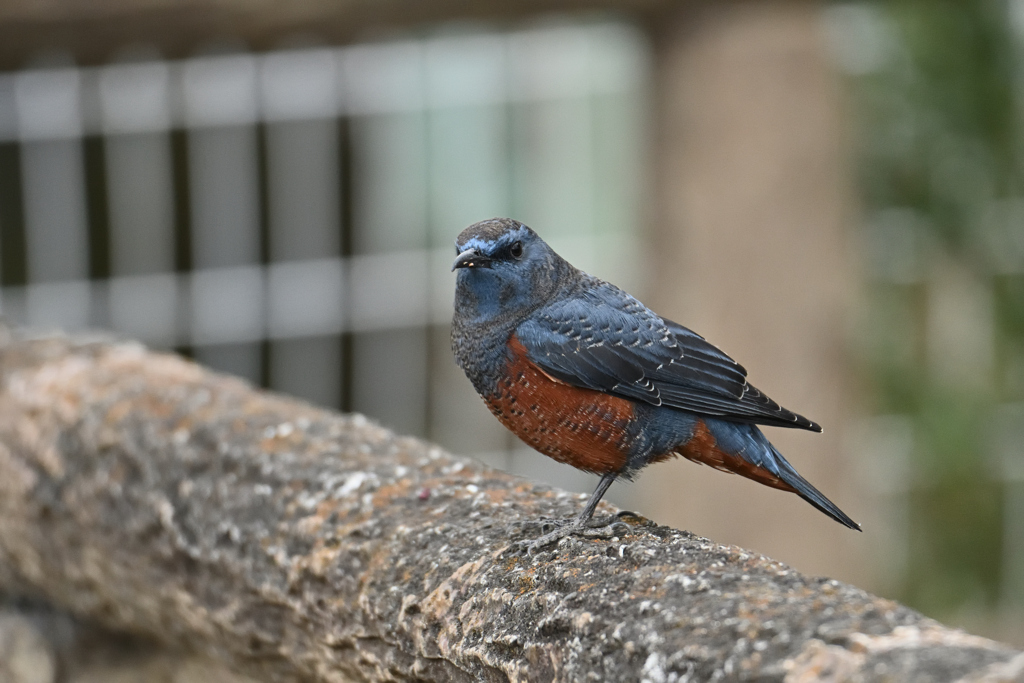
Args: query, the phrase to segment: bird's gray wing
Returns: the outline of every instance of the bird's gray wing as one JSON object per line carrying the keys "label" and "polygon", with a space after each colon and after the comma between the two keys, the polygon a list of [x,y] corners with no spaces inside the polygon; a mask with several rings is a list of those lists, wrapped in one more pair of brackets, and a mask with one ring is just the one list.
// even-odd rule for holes
{"label": "bird's gray wing", "polygon": [[679,324],[659,317],[636,299],[606,282],[543,307],[516,329],[517,338],[527,351],[527,358],[555,380],[655,405],[663,405],[704,415],[760,424],[821,430],[817,424],[780,406],[746,381],[746,370],[723,352],[700,336]]}

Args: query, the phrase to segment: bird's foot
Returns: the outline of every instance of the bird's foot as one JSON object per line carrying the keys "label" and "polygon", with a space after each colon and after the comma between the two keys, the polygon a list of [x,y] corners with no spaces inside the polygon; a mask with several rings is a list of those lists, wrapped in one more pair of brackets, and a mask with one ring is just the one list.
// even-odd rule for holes
{"label": "bird's foot", "polygon": [[629,530],[629,526],[624,520],[628,518],[636,518],[637,514],[623,510],[617,514],[583,520],[576,518],[568,520],[543,519],[535,523],[544,534],[536,539],[519,541],[515,544],[517,552],[524,552],[528,554],[535,554],[545,547],[571,536],[579,536],[585,538],[611,538],[625,535]]}

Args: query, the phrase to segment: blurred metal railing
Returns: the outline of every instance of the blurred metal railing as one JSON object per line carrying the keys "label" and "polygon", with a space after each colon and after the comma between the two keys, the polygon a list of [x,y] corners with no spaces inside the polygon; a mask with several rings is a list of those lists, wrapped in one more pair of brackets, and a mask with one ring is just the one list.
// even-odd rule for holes
{"label": "blurred metal railing", "polygon": [[492,453],[492,462],[514,469],[513,442],[487,414],[451,361],[447,338],[453,288],[451,242],[464,225],[496,215],[513,215],[535,226],[579,265],[629,285],[638,217],[647,51],[642,35],[625,24],[598,23],[554,26],[507,33],[477,33],[345,47],[204,56],[173,62],[142,56],[98,68],[50,67],[0,74],[0,303],[5,316],[36,327],[109,327],[159,347],[179,347],[207,364],[319,403],[362,411],[403,432],[426,436],[462,453]]}

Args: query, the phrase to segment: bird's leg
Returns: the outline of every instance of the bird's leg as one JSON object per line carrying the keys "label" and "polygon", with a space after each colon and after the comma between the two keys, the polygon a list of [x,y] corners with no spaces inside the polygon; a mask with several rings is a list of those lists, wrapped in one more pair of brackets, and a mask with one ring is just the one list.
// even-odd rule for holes
{"label": "bird's leg", "polygon": [[[619,473],[616,472],[603,475],[596,488],[588,500],[585,506],[572,524],[580,529],[592,527],[594,522],[593,516],[597,506],[607,490],[617,477]],[[598,526],[603,526],[607,524],[606,518],[601,520],[602,524],[598,524]]]}
{"label": "bird's leg", "polygon": [[578,516],[570,521],[556,521],[554,530],[533,541],[526,544],[527,550],[534,551],[570,535],[581,535],[587,537],[609,537],[615,533],[620,523],[615,515],[597,520],[592,519],[597,506],[607,490],[617,477],[619,472],[613,472],[603,475],[597,487]]}

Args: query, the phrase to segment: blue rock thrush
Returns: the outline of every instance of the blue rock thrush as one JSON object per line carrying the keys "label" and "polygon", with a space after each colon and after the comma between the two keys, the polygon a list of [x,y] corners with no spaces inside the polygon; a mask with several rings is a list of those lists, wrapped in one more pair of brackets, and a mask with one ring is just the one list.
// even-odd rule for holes
{"label": "blue rock thrush", "polygon": [[454,356],[493,414],[521,440],[551,458],[602,477],[580,515],[533,542],[534,549],[571,534],[600,535],[603,523],[591,519],[599,501],[616,477],[631,478],[646,465],[679,456],[795,494],[841,524],[857,530],[861,527],[803,478],[771,444],[756,425],[798,428],[821,432],[821,426],[781,406],[746,381],[746,369],[696,333],[657,314],[617,287],[578,270],[553,251],[533,230],[512,219],[498,218],[471,225],[457,237],[454,270],[458,270],[452,336]]}

